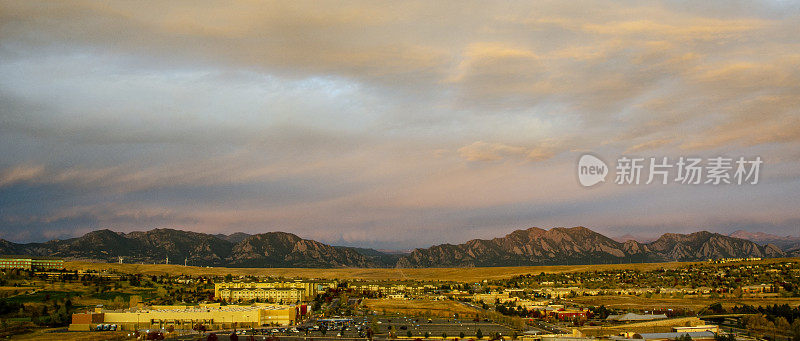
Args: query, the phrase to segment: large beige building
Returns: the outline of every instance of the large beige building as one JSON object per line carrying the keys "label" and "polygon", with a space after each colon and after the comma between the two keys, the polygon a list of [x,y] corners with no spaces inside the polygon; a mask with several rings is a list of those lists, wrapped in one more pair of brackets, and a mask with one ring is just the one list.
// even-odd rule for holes
{"label": "large beige building", "polygon": [[43,257],[18,256],[0,255],[0,269],[13,269],[36,270],[57,270],[64,269],[64,260],[59,258]]}
{"label": "large beige building", "polygon": [[223,282],[215,283],[215,298],[231,302],[257,300],[276,303],[289,304],[311,301],[318,293],[337,286],[335,282],[287,281],[289,282]]}
{"label": "large beige building", "polygon": [[502,304],[510,299],[509,293],[505,292],[489,292],[491,293],[486,293],[474,294],[473,300],[477,302],[483,302],[489,304],[493,304],[499,300]]}
{"label": "large beige building", "polygon": [[116,325],[119,330],[166,329],[171,326],[176,329],[191,330],[195,325],[202,324],[208,329],[243,328],[277,325],[290,325],[296,323],[296,307],[275,305],[257,304],[247,306],[239,305],[202,304],[198,306],[153,306],[145,309],[111,310],[97,309],[93,312],[73,314],[69,330],[93,330],[100,324],[109,324]]}
{"label": "large beige building", "polygon": [[363,283],[356,282],[348,284],[348,288],[379,293],[385,295],[395,295],[406,294],[410,296],[414,296],[423,294],[426,292],[433,292],[437,287],[433,285],[420,285],[390,284],[385,284]]}
{"label": "large beige building", "polygon": [[223,288],[219,289],[217,298],[230,302],[245,301],[262,301],[285,304],[288,303],[294,303],[306,301],[308,297],[302,289],[290,288],[264,288],[252,287],[250,288]]}

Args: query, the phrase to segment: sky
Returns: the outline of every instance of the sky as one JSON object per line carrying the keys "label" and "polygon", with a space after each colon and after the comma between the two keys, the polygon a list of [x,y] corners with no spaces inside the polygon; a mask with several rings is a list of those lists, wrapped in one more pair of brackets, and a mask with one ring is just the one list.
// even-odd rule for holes
{"label": "sky", "polygon": [[[666,232],[684,233],[705,230],[727,234],[739,229],[800,236],[800,3],[793,1],[499,1],[345,1],[50,1],[0,1],[0,238],[22,243],[67,238],[104,228],[122,232],[166,228],[215,233],[283,231],[337,245],[400,249],[502,236],[516,229],[585,226],[607,235],[656,236]],[[742,185],[614,184],[614,163],[621,157],[762,158],[759,183]],[[609,163],[612,173],[605,182],[586,189],[578,183],[576,163],[587,152]]]}

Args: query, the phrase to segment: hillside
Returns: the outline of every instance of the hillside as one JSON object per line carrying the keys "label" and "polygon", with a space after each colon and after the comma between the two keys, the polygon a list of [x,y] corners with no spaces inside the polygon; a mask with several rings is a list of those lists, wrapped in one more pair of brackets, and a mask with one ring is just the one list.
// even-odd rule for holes
{"label": "hillside", "polygon": [[20,254],[62,257],[72,260],[82,260],[106,262],[117,262],[120,256],[125,263],[165,263],[168,256],[171,263],[207,266],[254,267],[301,267],[324,268],[347,267],[372,267],[387,266],[353,250],[336,248],[316,241],[303,239],[290,233],[274,232],[246,236],[242,234],[230,235],[241,241],[235,243],[215,235],[170,229],[156,229],[143,232],[120,233],[107,230],[93,231],[81,237],[63,240],[55,240],[44,243],[17,244],[0,239],[0,254]]}
{"label": "hillside", "polygon": [[665,234],[652,243],[642,243],[632,240],[619,242],[584,227],[543,229],[534,227],[526,230],[517,230],[503,237],[489,240],[474,239],[459,245],[446,244],[416,250],[398,262],[399,267],[447,267],[498,266],[586,264],[641,262],[696,261],[719,258],[736,257],[780,257],[786,254],[774,245],[761,246],[750,241],[703,231],[686,235],[680,234]]}
{"label": "hillside", "polygon": [[503,237],[487,240],[475,239],[459,245],[445,244],[415,250],[409,254],[390,254],[374,250],[330,245],[283,232],[271,232],[252,235],[241,233],[229,235],[216,235],[170,229],[158,229],[125,233],[115,232],[107,229],[90,232],[82,237],[38,243],[21,244],[0,240],[0,254],[20,254],[62,257],[67,259],[101,262],[117,262],[120,256],[125,263],[164,264],[169,257],[169,263],[207,266],[246,267],[364,268],[387,267],[480,267],[591,264],[692,261],[732,257],[757,257],[768,258],[786,256],[785,252],[772,244],[762,245],[746,240],[704,231],[688,234],[665,234],[653,242],[641,243],[634,240],[619,242],[584,227],[543,229],[534,227],[524,230],[517,230]]}
{"label": "hillside", "polygon": [[792,236],[782,236],[761,232],[750,232],[742,230],[735,231],[728,236],[752,241],[760,245],[772,244],[780,248],[785,251],[800,249],[800,237]]}

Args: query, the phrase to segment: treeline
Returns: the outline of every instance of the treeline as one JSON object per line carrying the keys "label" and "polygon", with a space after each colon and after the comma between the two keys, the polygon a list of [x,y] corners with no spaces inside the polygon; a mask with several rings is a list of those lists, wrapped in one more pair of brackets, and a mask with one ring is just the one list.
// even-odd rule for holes
{"label": "treeline", "polygon": [[9,321],[24,322],[29,322],[38,326],[59,327],[68,325],[70,320],[70,312],[73,307],[70,298],[60,299],[49,299],[49,297],[41,303],[43,304],[26,304],[5,300],[0,300],[0,316],[2,316],[2,326],[8,326]]}
{"label": "treeline", "polygon": [[780,316],[790,323],[792,323],[800,317],[800,306],[796,307],[792,307],[787,304],[780,305],[776,304],[772,305],[760,306],[756,307],[749,305],[735,306],[730,309],[730,313],[751,314],[760,314],[765,316],[769,320],[774,322]]}

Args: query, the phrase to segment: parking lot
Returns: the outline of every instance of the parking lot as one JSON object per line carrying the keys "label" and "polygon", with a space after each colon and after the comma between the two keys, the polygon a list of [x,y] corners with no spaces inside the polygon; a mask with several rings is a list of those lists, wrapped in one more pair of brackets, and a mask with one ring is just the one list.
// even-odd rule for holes
{"label": "parking lot", "polygon": [[427,332],[433,337],[440,337],[444,333],[449,337],[459,337],[460,333],[464,333],[465,337],[474,337],[479,329],[484,337],[497,333],[504,335],[510,335],[514,332],[507,327],[487,321],[483,321],[477,322],[472,320],[454,319],[444,319],[438,318],[430,319],[397,317],[399,318],[392,318],[380,319],[379,329],[379,334],[387,333],[394,326],[398,336],[407,336],[409,330],[413,337],[422,337]]}
{"label": "parking lot", "polygon": [[[373,328],[375,338],[382,339],[388,338],[390,330],[394,329],[397,337],[406,338],[411,331],[411,338],[424,338],[426,331],[432,338],[440,338],[444,332],[448,338],[459,338],[463,331],[465,339],[474,338],[479,329],[485,340],[495,333],[500,333],[504,336],[510,336],[513,332],[510,328],[488,321],[482,321],[436,318],[430,319],[411,317],[402,317],[380,318],[373,323],[371,318],[357,317],[348,322],[334,325],[330,324],[330,329],[323,331],[319,328],[320,324],[317,320],[293,327],[278,327],[260,328],[253,330],[256,340],[261,340],[276,336],[282,340],[295,340],[362,339],[366,338],[366,328]],[[219,340],[227,340],[232,331],[216,331]],[[189,340],[195,340],[199,337],[187,335],[178,339]],[[252,330],[246,329],[238,332],[249,335]],[[243,335],[239,338],[243,340],[249,339]]]}

